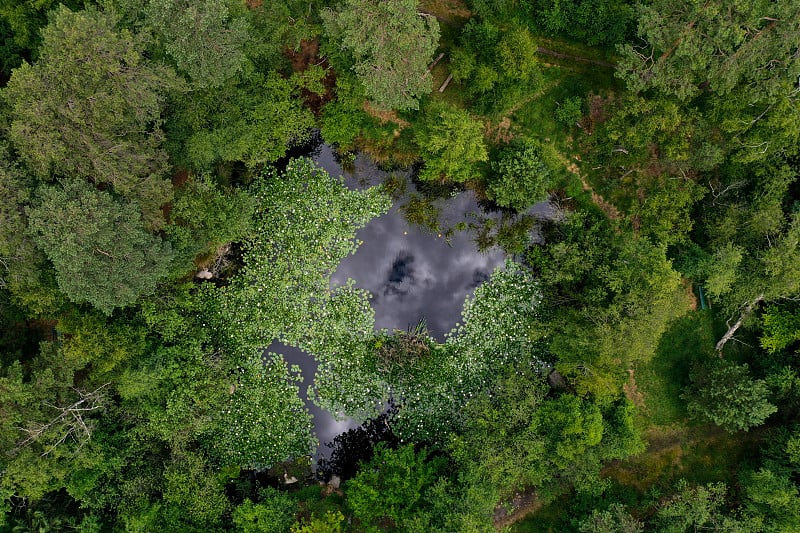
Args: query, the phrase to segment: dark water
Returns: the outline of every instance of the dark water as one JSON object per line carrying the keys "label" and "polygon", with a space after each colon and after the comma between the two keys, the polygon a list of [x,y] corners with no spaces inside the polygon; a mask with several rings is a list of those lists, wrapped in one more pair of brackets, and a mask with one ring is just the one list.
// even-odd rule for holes
{"label": "dark water", "polygon": [[[432,231],[407,221],[400,207],[415,190],[409,178],[409,170],[394,173],[406,181],[406,194],[395,203],[390,212],[372,221],[358,232],[357,238],[363,242],[355,254],[344,259],[332,277],[331,286],[342,285],[352,277],[357,286],[368,290],[373,296],[371,303],[375,311],[375,325],[377,329],[405,330],[423,320],[432,336],[441,341],[460,319],[464,299],[497,268],[503,264],[506,255],[496,246],[483,253],[479,251],[470,232],[458,231],[449,233],[445,230],[461,222],[470,223],[483,215],[472,191],[457,192],[433,203],[438,208],[441,231]],[[315,430],[320,443],[328,442],[341,432],[359,425],[353,420],[336,421],[330,413],[320,409],[307,400],[306,389],[311,385],[316,367],[315,361],[302,351],[275,343],[269,350],[284,355],[288,363],[300,365],[303,375],[302,394],[314,419]],[[329,146],[321,145],[312,155],[317,163],[332,175],[343,176],[348,187],[362,188],[381,183],[391,174],[378,169],[368,158],[359,156],[350,170],[345,170],[336,160]],[[321,445],[317,451],[318,456],[327,456],[328,449]]]}

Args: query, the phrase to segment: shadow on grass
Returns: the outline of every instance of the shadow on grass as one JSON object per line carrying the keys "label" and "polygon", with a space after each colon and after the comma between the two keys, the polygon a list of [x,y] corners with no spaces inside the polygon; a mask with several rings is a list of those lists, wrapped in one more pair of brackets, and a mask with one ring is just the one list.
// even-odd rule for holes
{"label": "shadow on grass", "polygon": [[676,320],[662,336],[652,361],[638,365],[635,370],[638,389],[644,394],[643,426],[662,426],[686,422],[688,416],[685,403],[680,397],[683,390],[689,383],[689,370],[694,361],[713,356],[715,340],[713,318],[709,311],[695,310]]}

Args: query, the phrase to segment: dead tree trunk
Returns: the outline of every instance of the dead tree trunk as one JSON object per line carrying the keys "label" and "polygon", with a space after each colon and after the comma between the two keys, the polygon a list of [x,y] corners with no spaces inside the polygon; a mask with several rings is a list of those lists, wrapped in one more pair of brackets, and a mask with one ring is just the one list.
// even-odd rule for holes
{"label": "dead tree trunk", "polygon": [[746,305],[739,318],[733,325],[728,324],[729,328],[720,340],[716,343],[716,350],[719,357],[722,358],[722,350],[725,344],[730,340],[731,340],[738,329],[757,305],[765,299],[764,294],[760,294],[751,302]]}

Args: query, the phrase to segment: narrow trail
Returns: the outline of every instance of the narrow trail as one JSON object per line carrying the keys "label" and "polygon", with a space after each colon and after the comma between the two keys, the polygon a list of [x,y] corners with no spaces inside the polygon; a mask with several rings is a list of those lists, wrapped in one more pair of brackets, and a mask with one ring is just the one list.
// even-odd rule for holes
{"label": "narrow trail", "polygon": [[538,46],[537,53],[561,59],[567,59],[573,61],[587,63],[608,68],[615,69],[616,65],[612,63],[605,61],[592,59],[558,52]]}

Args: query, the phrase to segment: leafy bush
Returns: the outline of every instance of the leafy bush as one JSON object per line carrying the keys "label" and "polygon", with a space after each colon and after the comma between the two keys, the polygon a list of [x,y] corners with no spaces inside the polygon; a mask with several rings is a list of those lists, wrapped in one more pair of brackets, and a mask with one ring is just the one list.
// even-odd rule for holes
{"label": "leafy bush", "polygon": [[488,191],[491,198],[501,206],[522,210],[538,202],[546,200],[548,195],[547,191],[552,185],[552,174],[551,167],[544,156],[541,145],[531,140],[514,141],[509,147],[501,151],[497,159],[491,163],[492,173],[488,186]]}

